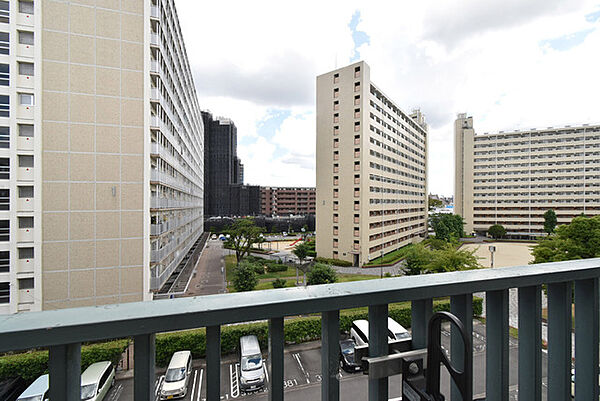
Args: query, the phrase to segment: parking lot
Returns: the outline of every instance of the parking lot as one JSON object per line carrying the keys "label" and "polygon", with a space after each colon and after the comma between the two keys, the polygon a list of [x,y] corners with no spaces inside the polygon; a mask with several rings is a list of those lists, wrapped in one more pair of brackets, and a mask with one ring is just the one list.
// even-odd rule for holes
{"label": "parking lot", "polygon": [[[321,365],[320,343],[309,343],[287,347],[284,356],[284,386],[287,400],[299,401],[316,400],[320,399]],[[221,399],[265,400],[269,398],[265,389],[250,393],[241,392],[239,382],[239,361],[233,358],[224,358],[221,367]],[[485,393],[485,326],[478,321],[474,321],[473,347],[474,396],[480,396]],[[351,373],[339,370],[341,400],[363,400],[368,398],[368,377],[361,372]],[[206,368],[204,360],[196,361],[188,388],[188,394],[183,399],[187,401],[206,401]],[[133,379],[118,380],[106,399],[110,401],[133,400]],[[510,399],[517,400],[517,360],[518,356],[517,341],[511,337],[509,346],[510,350]],[[389,391],[390,399],[396,399],[401,396],[401,376],[394,376],[389,379]],[[445,394],[449,394],[449,376],[443,369],[442,380],[442,389]],[[450,346],[450,334],[446,328],[442,333],[442,343],[447,350]],[[543,354],[543,378],[546,383],[546,354]],[[157,390],[156,394],[157,398],[162,378],[158,376],[156,382]],[[546,388],[543,386],[544,397]]]}

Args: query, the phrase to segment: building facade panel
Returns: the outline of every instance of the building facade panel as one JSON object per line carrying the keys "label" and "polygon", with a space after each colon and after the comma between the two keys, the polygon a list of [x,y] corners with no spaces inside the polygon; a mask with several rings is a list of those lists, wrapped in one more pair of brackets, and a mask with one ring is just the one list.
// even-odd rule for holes
{"label": "building facade panel", "polygon": [[412,242],[418,241],[426,234],[427,152],[427,127],[420,110],[407,115],[370,81],[370,67],[362,61],[317,77],[317,252],[319,256],[343,259],[360,265]]}
{"label": "building facade panel", "polygon": [[460,113],[455,123],[455,211],[465,219],[465,231],[485,233],[491,225],[500,224],[506,228],[509,236],[519,238],[534,238],[545,234],[543,227],[543,215],[549,208],[556,212],[559,224],[566,224],[580,214],[593,215],[600,214],[600,126],[587,125],[508,132],[500,132],[496,134],[476,134],[473,128],[473,118]]}
{"label": "building facade panel", "polygon": [[301,187],[261,187],[261,214],[268,216],[308,215],[315,215],[316,193],[315,188]]}

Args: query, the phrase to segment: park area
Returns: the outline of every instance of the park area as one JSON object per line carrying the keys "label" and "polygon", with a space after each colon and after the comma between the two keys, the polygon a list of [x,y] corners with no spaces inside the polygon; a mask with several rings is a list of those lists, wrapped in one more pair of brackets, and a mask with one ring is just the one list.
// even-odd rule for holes
{"label": "park area", "polygon": [[485,242],[487,243],[465,244],[460,249],[469,250],[476,250],[474,255],[480,258],[479,262],[483,267],[487,268],[491,267],[491,263],[489,246],[495,246],[496,250],[494,253],[494,267],[520,266],[529,264],[533,259],[530,248],[536,244],[534,243],[510,242]]}

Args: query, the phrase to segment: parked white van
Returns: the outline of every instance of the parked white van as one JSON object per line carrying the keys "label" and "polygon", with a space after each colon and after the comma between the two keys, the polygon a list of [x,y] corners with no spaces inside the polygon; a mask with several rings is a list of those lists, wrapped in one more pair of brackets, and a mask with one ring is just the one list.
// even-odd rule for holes
{"label": "parked white van", "polygon": [[188,349],[184,351],[179,351],[174,353],[169,364],[162,383],[160,393],[160,399],[165,400],[185,397],[187,393],[188,384],[192,369],[192,360],[191,353]]}
{"label": "parked white van", "polygon": [[107,394],[110,388],[114,385],[115,377],[115,371],[110,361],[104,361],[92,364],[81,374],[81,400],[90,401],[102,401]]}
{"label": "parked white van", "polygon": [[48,401],[49,385],[49,375],[45,374],[37,378],[19,397],[16,401]]}
{"label": "parked white van", "polygon": [[240,386],[243,391],[253,391],[263,388],[265,383],[265,374],[261,351],[257,337],[254,335],[240,337]]}
{"label": "parked white van", "polygon": [[[353,321],[350,332],[350,336],[358,346],[363,345],[368,345],[369,331],[369,324],[367,320],[361,319]],[[393,319],[388,317],[388,342],[393,341],[412,338],[411,337],[410,333],[402,326]]]}

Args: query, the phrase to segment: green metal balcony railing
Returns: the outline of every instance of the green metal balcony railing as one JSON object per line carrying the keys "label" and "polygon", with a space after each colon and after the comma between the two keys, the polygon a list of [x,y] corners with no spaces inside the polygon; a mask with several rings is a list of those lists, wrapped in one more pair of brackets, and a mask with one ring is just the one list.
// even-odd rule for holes
{"label": "green metal balcony railing", "polygon": [[[267,319],[269,323],[269,400],[283,400],[283,361],[284,343],[283,322],[285,316],[313,313],[322,313],[322,400],[339,400],[338,350],[340,309],[369,306],[369,356],[381,356],[387,353],[387,305],[394,302],[412,301],[412,336],[414,348],[424,348],[427,343],[427,323],[432,313],[432,298],[450,296],[451,312],[461,320],[468,332],[472,334],[472,293],[486,292],[486,371],[495,373],[486,375],[486,400],[509,400],[508,289],[518,288],[519,329],[518,376],[519,400],[540,401],[542,388],[541,337],[541,285],[546,283],[548,292],[548,401],[565,401],[571,398],[571,346],[573,293],[575,308],[575,400],[598,400],[599,296],[600,258],[516,267],[478,270],[294,288],[267,290],[262,292],[226,294],[74,309],[0,316],[0,352],[49,346],[50,400],[80,401],[80,346],[83,342],[130,336],[134,339],[134,400],[154,400],[155,366],[155,333],[201,327],[207,328],[207,400],[220,400],[220,327],[226,324]],[[369,380],[369,400],[388,400],[388,378]],[[461,366],[462,342],[457,333],[451,332],[452,362]],[[460,395],[453,390],[452,400],[460,400]]]}

